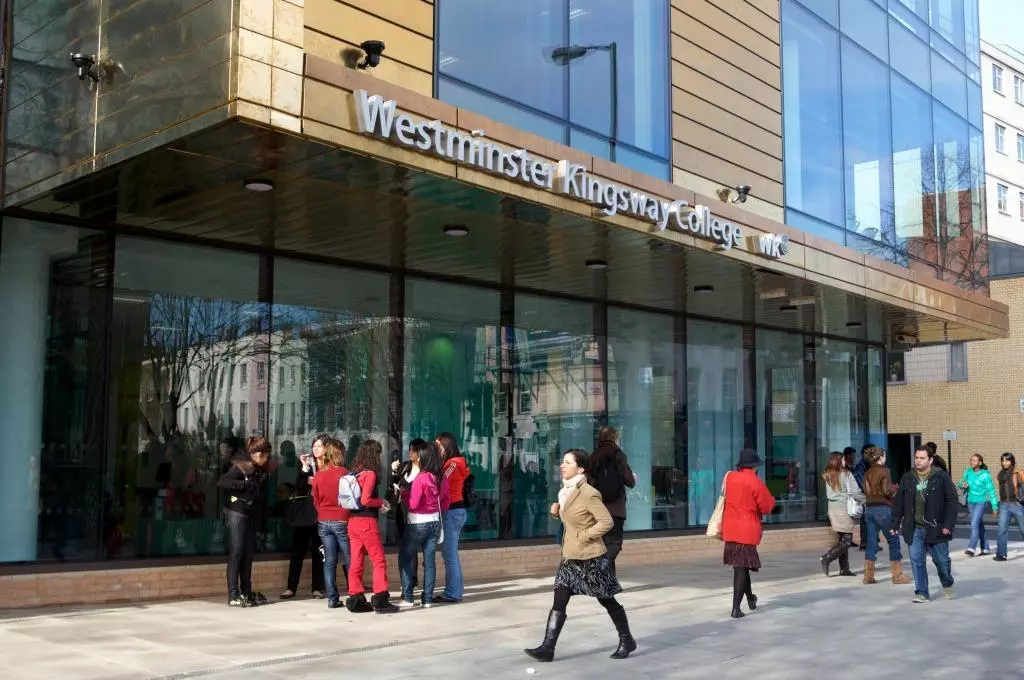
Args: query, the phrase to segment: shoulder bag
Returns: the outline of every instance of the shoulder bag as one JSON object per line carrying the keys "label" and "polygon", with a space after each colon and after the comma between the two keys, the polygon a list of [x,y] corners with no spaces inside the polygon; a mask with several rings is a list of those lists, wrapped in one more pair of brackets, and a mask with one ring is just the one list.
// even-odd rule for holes
{"label": "shoulder bag", "polygon": [[847,488],[847,512],[851,519],[858,519],[863,515],[864,507],[854,496],[853,491],[849,484],[849,478],[853,476],[847,473],[843,478]]}
{"label": "shoulder bag", "polygon": [[716,504],[715,508],[709,520],[706,534],[708,537],[715,538],[722,540],[722,529],[725,501],[725,492],[727,476],[731,473],[727,472],[723,478],[721,492]]}

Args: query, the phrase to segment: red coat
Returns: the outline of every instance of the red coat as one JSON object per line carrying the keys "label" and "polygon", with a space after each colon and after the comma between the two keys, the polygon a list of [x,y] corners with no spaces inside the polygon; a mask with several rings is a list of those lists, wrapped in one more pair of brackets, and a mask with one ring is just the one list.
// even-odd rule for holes
{"label": "red coat", "polygon": [[762,516],[772,512],[776,501],[754,469],[746,468],[727,474],[725,489],[725,507],[723,516],[722,537],[724,541],[748,545],[759,545],[762,538]]}

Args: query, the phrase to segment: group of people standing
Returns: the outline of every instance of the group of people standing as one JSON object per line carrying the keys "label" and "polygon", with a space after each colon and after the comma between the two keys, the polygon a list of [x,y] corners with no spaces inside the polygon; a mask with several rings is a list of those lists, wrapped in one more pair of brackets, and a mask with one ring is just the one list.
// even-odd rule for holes
{"label": "group of people standing", "polygon": [[1009,451],[1000,456],[1000,469],[994,479],[980,454],[973,455],[958,484],[960,491],[960,504],[968,509],[971,531],[968,547],[965,553],[968,557],[991,555],[984,522],[985,513],[989,505],[998,519],[998,528],[996,554],[993,559],[998,562],[1005,562],[1007,558],[1008,539],[1010,520],[1014,519],[1024,539],[1024,472],[1016,468],[1015,456]]}

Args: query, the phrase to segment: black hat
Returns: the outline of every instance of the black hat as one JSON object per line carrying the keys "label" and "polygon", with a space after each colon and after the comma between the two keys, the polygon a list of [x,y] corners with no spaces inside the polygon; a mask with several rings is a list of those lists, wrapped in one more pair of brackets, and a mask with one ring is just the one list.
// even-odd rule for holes
{"label": "black hat", "polygon": [[252,462],[251,456],[247,452],[243,451],[236,451],[233,455],[230,462]]}
{"label": "black hat", "polygon": [[737,467],[742,468],[755,468],[760,466],[763,462],[755,450],[751,449],[744,449],[740,451]]}

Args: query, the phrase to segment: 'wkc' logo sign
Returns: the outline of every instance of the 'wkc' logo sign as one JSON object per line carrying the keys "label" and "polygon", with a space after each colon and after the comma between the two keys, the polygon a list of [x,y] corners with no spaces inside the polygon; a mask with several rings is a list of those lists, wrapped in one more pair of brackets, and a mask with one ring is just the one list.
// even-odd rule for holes
{"label": "'wkc' logo sign", "polygon": [[759,251],[763,256],[775,259],[781,258],[789,253],[789,240],[788,235],[782,234],[766,234],[758,236],[758,247]]}

